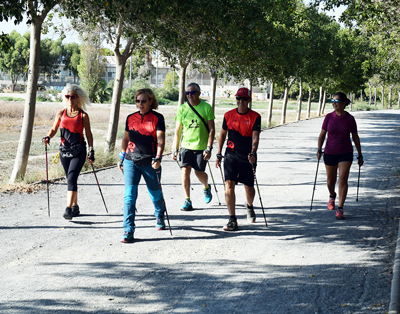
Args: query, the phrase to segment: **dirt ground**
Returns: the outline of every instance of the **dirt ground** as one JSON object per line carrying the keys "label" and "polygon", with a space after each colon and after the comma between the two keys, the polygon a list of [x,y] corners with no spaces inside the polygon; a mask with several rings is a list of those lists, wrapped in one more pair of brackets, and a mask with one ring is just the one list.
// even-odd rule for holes
{"label": "dirt ground", "polygon": [[[50,218],[47,213],[47,198],[45,190],[30,194],[0,194],[0,258],[2,262],[0,269],[0,311],[6,313],[291,313],[386,313],[389,306],[394,255],[400,214],[399,199],[400,113],[396,111],[355,112],[366,164],[361,169],[359,199],[356,203],[358,165],[353,164],[349,180],[349,191],[345,206],[345,221],[336,221],[334,212],[326,209],[328,197],[324,167],[320,164],[312,212],[310,203],[317,162],[315,155],[318,135],[322,124],[322,118],[304,121],[262,131],[258,159],[257,179],[261,193],[255,200],[257,219],[256,224],[249,224],[245,217],[243,185],[236,186],[236,199],[239,231],[230,233],[221,230],[228,219],[221,176],[213,166],[215,156],[210,163],[216,185],[213,189],[213,201],[206,205],[202,202],[203,193],[199,182],[192,176],[192,197],[195,210],[191,212],[180,212],[183,197],[178,166],[166,155],[163,160],[162,184],[173,235],[166,231],[156,231],[152,204],[142,181],[139,190],[135,243],[123,244],[118,241],[122,234],[123,177],[115,167],[97,173],[108,211],[104,207],[93,173],[82,174],[79,179],[79,199],[82,215],[68,222],[61,217],[65,207],[66,182],[60,181],[50,185]],[[263,218],[260,197],[266,214],[268,229]]]}

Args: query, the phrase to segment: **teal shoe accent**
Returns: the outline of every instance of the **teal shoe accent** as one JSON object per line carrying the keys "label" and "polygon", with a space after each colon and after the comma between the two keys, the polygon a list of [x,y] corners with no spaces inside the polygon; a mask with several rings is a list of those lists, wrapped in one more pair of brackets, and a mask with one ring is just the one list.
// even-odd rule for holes
{"label": "teal shoe accent", "polygon": [[183,211],[189,211],[193,210],[192,203],[189,199],[186,199],[183,205],[180,210]]}
{"label": "teal shoe accent", "polygon": [[210,185],[208,185],[208,188],[204,190],[204,201],[206,204],[210,203],[212,199],[212,195]]}

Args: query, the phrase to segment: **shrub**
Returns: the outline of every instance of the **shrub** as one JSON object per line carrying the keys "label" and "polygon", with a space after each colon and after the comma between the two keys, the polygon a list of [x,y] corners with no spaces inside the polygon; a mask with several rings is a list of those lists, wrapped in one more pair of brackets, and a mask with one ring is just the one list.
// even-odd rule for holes
{"label": "shrub", "polygon": [[135,95],[137,90],[140,89],[147,88],[151,88],[149,83],[145,80],[141,79],[143,80],[137,80],[133,81],[131,87],[127,88],[126,88],[122,91],[121,100],[124,103],[130,104],[134,104],[135,102]]}
{"label": "shrub", "polygon": [[177,87],[167,86],[166,87],[162,87],[155,89],[155,92],[158,99],[165,99],[173,101],[178,101],[179,97],[179,90]]}

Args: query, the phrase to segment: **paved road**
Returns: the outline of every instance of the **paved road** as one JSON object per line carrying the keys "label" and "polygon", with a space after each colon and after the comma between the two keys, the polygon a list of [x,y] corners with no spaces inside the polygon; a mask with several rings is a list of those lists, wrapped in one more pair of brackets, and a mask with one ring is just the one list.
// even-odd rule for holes
{"label": "paved road", "polygon": [[315,150],[323,119],[314,119],[270,129],[261,133],[257,177],[268,222],[268,229],[263,221],[258,195],[256,201],[257,223],[247,224],[242,185],[236,188],[240,231],[232,233],[221,231],[228,218],[219,171],[212,168],[222,206],[214,193],[212,204],[203,205],[201,186],[194,178],[192,196],[195,212],[178,211],[183,201],[179,169],[167,156],[163,161],[163,188],[172,227],[173,237],[168,230],[156,232],[152,206],[144,184],[139,189],[136,242],[132,244],[118,243],[122,233],[123,177],[115,167],[97,173],[109,211],[107,215],[92,173],[81,175],[79,180],[80,206],[83,215],[69,222],[62,218],[65,203],[66,187],[64,181],[51,185],[51,218],[47,217],[46,193],[0,195],[0,221],[0,312],[9,313],[291,313],[386,313],[389,307],[393,264],[399,217],[398,189],[400,169],[399,156],[400,112],[396,111],[355,113],[366,162],[361,173],[359,202],[355,202],[358,166],[353,164],[348,199],[345,205],[345,221],[336,221],[334,212],[326,209],[328,194],[325,184],[326,176],[321,162],[313,209],[310,213],[310,202],[316,167]]}

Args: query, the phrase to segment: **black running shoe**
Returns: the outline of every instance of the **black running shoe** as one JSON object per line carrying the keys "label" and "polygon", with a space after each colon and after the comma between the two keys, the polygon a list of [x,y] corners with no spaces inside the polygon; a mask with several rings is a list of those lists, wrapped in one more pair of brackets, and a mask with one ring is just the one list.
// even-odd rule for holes
{"label": "black running shoe", "polygon": [[73,217],[77,217],[80,213],[79,207],[76,203],[75,205],[73,205],[71,209],[72,209],[72,215]]}
{"label": "black running shoe", "polygon": [[237,219],[231,218],[230,218],[226,226],[223,227],[223,230],[226,231],[234,231],[238,229]]}
{"label": "black running shoe", "polygon": [[70,207],[66,207],[65,211],[63,215],[63,217],[67,220],[72,220],[72,209]]}

